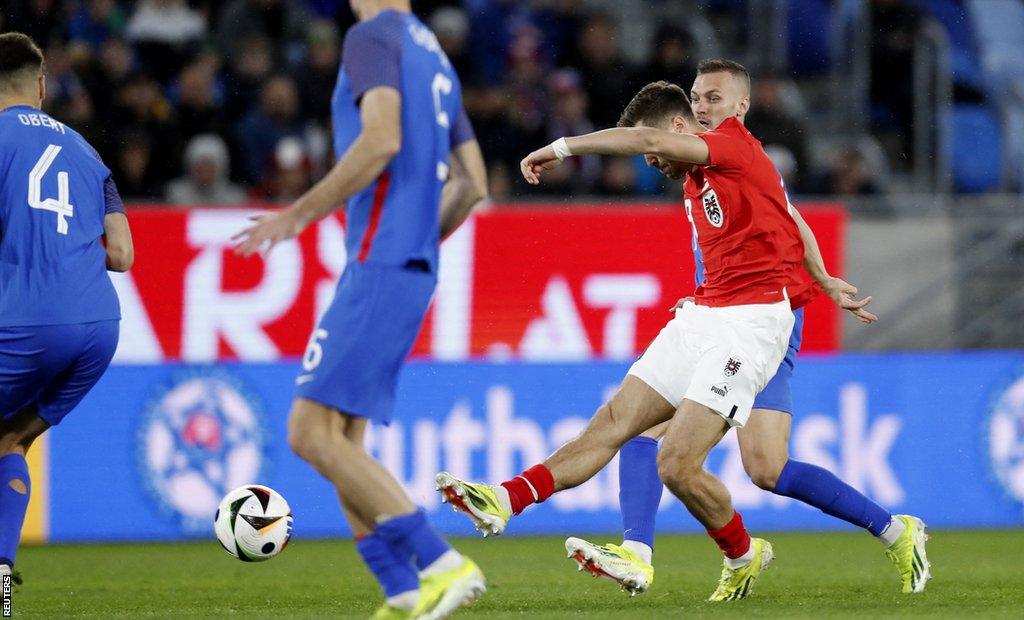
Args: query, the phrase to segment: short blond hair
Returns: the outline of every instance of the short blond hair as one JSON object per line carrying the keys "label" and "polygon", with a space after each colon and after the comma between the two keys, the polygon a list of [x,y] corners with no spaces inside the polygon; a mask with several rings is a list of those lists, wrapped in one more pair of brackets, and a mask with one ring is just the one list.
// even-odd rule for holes
{"label": "short blond hair", "polygon": [[703,60],[698,64],[697,71],[697,75],[724,72],[742,80],[746,87],[748,94],[751,89],[751,80],[749,72],[742,64],[728,59],[717,58]]}

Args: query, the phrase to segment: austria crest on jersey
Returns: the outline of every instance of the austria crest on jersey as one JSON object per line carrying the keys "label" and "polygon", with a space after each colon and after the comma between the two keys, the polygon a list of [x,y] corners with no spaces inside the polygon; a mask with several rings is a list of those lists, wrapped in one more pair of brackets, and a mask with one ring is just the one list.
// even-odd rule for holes
{"label": "austria crest on jersey", "polygon": [[721,228],[724,222],[724,213],[714,189],[709,189],[702,197],[702,202],[704,211],[708,220],[711,225],[717,228]]}

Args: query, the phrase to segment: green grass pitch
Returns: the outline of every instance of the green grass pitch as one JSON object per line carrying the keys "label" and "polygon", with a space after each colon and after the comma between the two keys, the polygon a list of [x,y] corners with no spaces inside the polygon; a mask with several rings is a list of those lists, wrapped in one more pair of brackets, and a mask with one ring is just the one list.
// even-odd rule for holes
{"label": "green grass pitch", "polygon": [[[478,561],[490,581],[487,595],[455,617],[519,618],[561,618],[577,615],[589,618],[768,617],[937,617],[960,618],[1024,617],[1024,530],[980,532],[933,532],[929,547],[934,576],[925,593],[911,596],[898,593],[897,577],[878,543],[863,534],[779,534],[767,536],[775,545],[777,558],[746,600],[712,605],[704,601],[716,583],[720,568],[719,554],[710,541],[701,536],[661,536],[658,540],[655,584],[648,593],[631,599],[610,583],[575,572],[575,564],[564,557],[561,537],[535,538],[458,539],[455,546]],[[245,564],[228,556],[214,540],[187,544],[30,546],[21,550],[18,565],[27,582],[13,595],[14,617],[167,617],[196,618],[367,617],[380,602],[379,591],[361,564],[350,542],[298,540],[279,557],[264,564]]]}

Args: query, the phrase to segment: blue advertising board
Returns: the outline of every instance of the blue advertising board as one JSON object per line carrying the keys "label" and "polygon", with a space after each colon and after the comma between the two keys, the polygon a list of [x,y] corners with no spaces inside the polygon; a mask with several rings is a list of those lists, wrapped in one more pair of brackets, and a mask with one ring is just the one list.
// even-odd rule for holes
{"label": "blue advertising board", "polygon": [[[279,490],[293,506],[296,537],[338,536],[348,533],[332,487],[288,450],[286,428],[296,366],[276,364],[121,366],[112,368],[87,398],[49,437],[48,539],[52,541],[117,540],[163,540],[210,535],[215,504],[227,489],[257,481]],[[893,511],[921,515],[933,528],[1015,527],[1024,525],[1024,352],[846,355],[801,358],[793,381],[795,414],[791,446],[792,457],[825,466]],[[443,469],[478,480],[500,481],[537,462],[576,434],[629,368],[623,363],[525,364],[411,362],[400,383],[396,423],[371,429],[368,446],[403,482],[444,533],[472,535],[468,521],[444,508],[433,488],[433,474]],[[508,534],[615,532],[618,528],[618,464],[614,461],[593,480],[530,509],[510,525]],[[755,531],[847,529],[847,525],[799,503],[758,490],[746,478],[732,432],[711,457],[708,468],[726,482],[746,523]],[[667,491],[657,520],[659,532],[699,532],[699,526]]]}

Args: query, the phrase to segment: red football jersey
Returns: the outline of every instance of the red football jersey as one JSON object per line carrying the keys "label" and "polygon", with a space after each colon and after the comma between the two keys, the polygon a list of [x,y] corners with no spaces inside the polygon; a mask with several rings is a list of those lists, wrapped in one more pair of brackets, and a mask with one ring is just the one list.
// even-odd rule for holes
{"label": "red football jersey", "polygon": [[782,179],[760,143],[736,118],[732,117],[720,124],[715,130],[697,134],[708,145],[711,162],[688,174],[683,186],[686,211],[701,253],[705,271],[704,283],[695,290],[696,303],[709,306],[727,306],[778,302],[788,297],[794,309],[805,305],[815,294],[814,284],[808,280],[802,265],[804,250],[798,227],[791,214]]}

